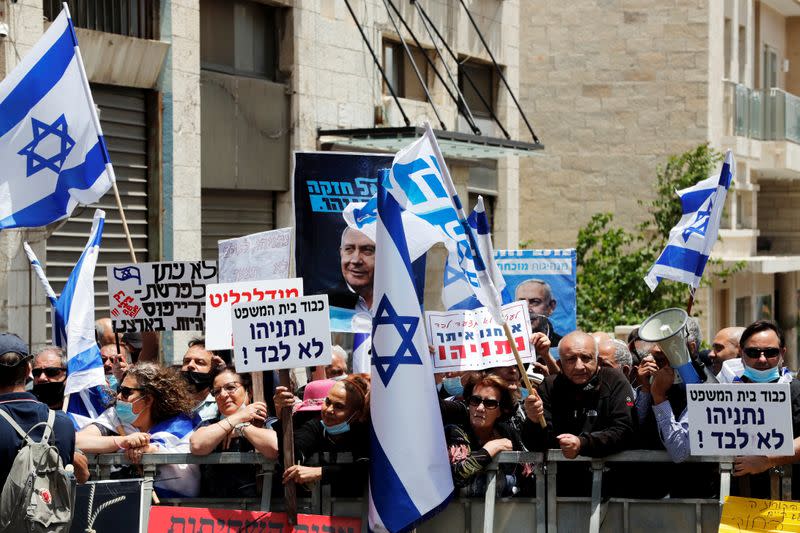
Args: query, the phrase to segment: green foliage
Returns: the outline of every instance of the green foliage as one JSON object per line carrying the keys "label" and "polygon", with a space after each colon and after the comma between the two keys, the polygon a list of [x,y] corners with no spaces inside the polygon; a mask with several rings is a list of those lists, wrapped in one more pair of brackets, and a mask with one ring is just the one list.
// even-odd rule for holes
{"label": "green foliage", "polygon": [[[612,213],[599,213],[594,215],[587,225],[579,230],[577,242],[577,290],[578,326],[585,331],[612,330],[615,325],[637,323],[656,311],[669,307],[685,307],[689,296],[687,285],[664,280],[652,294],[643,279],[662,251],[668,239],[670,229],[681,219],[681,205],[674,191],[691,186],[715,172],[723,156],[705,144],[683,154],[670,157],[666,165],[658,169],[655,190],[656,194],[653,200],[638,202],[650,217],[633,231],[615,226]],[[730,276],[736,269],[729,269],[715,275]]]}

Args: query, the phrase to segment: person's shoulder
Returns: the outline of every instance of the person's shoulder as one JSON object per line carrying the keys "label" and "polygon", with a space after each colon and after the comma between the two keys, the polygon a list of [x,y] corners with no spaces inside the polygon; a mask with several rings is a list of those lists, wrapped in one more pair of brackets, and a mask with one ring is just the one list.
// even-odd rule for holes
{"label": "person's shoulder", "polygon": [[57,434],[62,435],[71,433],[71,434],[75,435],[75,427],[71,419],[68,414],[62,411],[56,411],[54,422],[54,430]]}
{"label": "person's shoulder", "polygon": [[630,383],[621,370],[608,367],[600,367],[598,370],[600,380],[612,386],[616,386],[620,384],[628,384]]}

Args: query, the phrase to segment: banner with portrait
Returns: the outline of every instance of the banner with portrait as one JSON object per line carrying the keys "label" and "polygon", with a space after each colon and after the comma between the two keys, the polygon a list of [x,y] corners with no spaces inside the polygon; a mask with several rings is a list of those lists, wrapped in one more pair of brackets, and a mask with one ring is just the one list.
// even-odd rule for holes
{"label": "banner with portrait", "polygon": [[[394,155],[335,152],[294,152],[294,202],[296,237],[295,255],[296,275],[303,278],[304,295],[327,294],[330,307],[331,327],[333,331],[372,331],[368,305],[374,277],[374,243],[361,234],[348,229],[342,215],[343,209],[351,202],[366,202],[376,194],[379,181],[388,173]],[[414,263],[418,294],[420,298],[424,287],[425,261],[423,256]]]}
{"label": "banner with portrait", "polygon": [[576,249],[540,249],[538,250],[495,250],[496,263],[506,282],[506,289],[514,300],[524,299],[528,301],[529,310],[533,330],[547,333],[554,349],[561,337],[576,329]]}

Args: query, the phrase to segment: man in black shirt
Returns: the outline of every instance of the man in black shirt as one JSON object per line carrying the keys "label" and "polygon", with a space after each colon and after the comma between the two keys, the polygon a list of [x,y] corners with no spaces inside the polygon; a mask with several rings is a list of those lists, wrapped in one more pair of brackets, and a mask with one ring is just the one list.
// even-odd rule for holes
{"label": "man in black shirt", "polygon": [[[0,333],[0,408],[7,412],[23,430],[27,431],[36,424],[47,421],[49,410],[48,406],[38,401],[34,395],[25,391],[25,381],[31,371],[31,364],[27,346],[18,336],[7,333]],[[75,447],[75,429],[69,417],[64,412],[56,412],[53,431],[55,442],[64,465],[72,464]],[[8,476],[12,464],[21,445],[22,439],[11,425],[0,418],[0,480],[5,480]],[[40,426],[31,433],[31,438],[37,442],[42,438],[44,426]]]}

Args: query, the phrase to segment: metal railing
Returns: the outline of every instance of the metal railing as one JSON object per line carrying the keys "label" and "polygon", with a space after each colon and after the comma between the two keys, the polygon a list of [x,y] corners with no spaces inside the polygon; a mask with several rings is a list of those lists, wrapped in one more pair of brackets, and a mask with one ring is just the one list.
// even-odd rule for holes
{"label": "metal railing", "polygon": [[[631,514],[641,507],[651,514],[668,516],[675,513],[685,517],[687,511],[693,515],[697,532],[708,528],[709,523],[718,524],[721,505],[730,492],[733,457],[689,457],[688,463],[719,463],[719,498],[686,498],[646,499],[602,497],[603,475],[609,463],[638,463],[645,469],[647,464],[673,462],[665,451],[631,450],[600,459],[580,456],[574,459],[566,459],[560,450],[549,450],[546,454],[530,452],[503,452],[486,468],[487,490],[482,499],[462,497],[454,499],[448,507],[449,516],[440,515],[421,525],[419,531],[437,531],[444,526],[453,527],[449,520],[461,513],[465,531],[481,531],[488,533],[499,527],[496,520],[498,503],[505,506],[504,528],[512,527],[514,511],[525,510],[528,517],[532,512],[533,520],[526,522],[517,517],[516,524],[527,523],[526,528],[541,532],[556,533],[559,529],[559,515],[569,514],[569,524],[561,524],[567,530],[577,522],[584,523],[581,529],[597,533],[608,516],[614,515],[606,526],[628,532],[632,521]],[[282,501],[271,502],[271,495],[275,463],[256,453],[235,453],[227,452],[205,456],[186,454],[146,454],[142,459],[143,476],[150,482],[155,476],[157,466],[165,464],[204,464],[208,465],[245,464],[257,465],[262,475],[262,494],[257,506],[262,511],[283,509]],[[297,504],[315,514],[351,516],[360,514],[366,531],[367,499],[332,498],[330,486],[317,484],[310,497]],[[496,492],[498,469],[501,464],[529,463],[534,465],[535,496],[529,497],[497,498]],[[592,471],[591,493],[590,497],[560,497],[556,492],[558,469],[560,463],[585,463]],[[113,466],[131,464],[123,454],[89,455],[90,469],[102,479],[109,479]],[[789,499],[791,495],[791,468],[786,467],[785,475],[772,471],[772,499]],[[166,504],[211,506],[236,505],[243,498],[233,498],[229,500],[189,499],[163,500]],[[481,504],[483,513],[480,527],[472,527],[472,516]],[[674,523],[665,519],[663,531],[669,531]],[[339,454],[339,462],[348,462],[351,458]],[[148,492],[145,501],[150,502],[151,496]],[[142,514],[145,522],[149,512]]]}
{"label": "metal railing", "polygon": [[[159,4],[158,0],[69,0],[67,1],[74,24],[78,27],[98,31],[146,39],[158,39],[157,23]],[[45,17],[51,21],[61,12],[63,0],[44,0],[43,7]]]}
{"label": "metal railing", "polygon": [[777,88],[771,88],[765,93],[728,80],[724,82],[725,92],[724,107],[726,131],[728,135],[746,137],[759,140],[767,140],[788,141],[800,144],[800,97]]}

